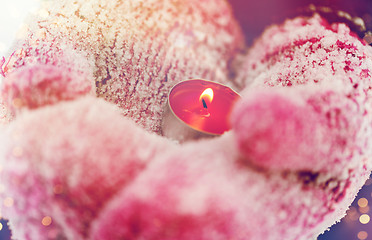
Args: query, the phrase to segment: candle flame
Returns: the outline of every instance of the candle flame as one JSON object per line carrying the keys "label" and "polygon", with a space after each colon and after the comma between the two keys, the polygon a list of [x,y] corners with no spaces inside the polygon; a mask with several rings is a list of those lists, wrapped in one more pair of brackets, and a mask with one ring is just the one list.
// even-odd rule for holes
{"label": "candle flame", "polygon": [[207,103],[205,102],[211,103],[213,99],[214,95],[214,93],[212,89],[210,88],[208,88],[203,91],[203,92],[200,96],[199,101],[202,101],[204,105],[205,104]]}

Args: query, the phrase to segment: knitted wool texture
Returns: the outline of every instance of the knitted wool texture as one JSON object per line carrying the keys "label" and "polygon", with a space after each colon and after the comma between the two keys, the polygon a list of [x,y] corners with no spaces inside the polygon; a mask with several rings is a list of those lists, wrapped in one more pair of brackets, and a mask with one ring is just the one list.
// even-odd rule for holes
{"label": "knitted wool texture", "polygon": [[[221,0],[183,1],[159,0],[137,1],[101,0],[60,0],[46,3],[38,15],[29,19],[25,35],[13,47],[2,67],[4,77],[1,85],[2,117],[0,153],[1,181],[5,188],[1,195],[9,204],[2,208],[2,215],[9,219],[14,239],[121,239],[184,240],[309,239],[314,238],[344,216],[347,209],[371,172],[372,115],[371,110],[372,50],[343,24],[329,24],[317,14],[311,18],[300,17],[267,29],[249,50],[245,53],[244,38],[228,4]],[[162,113],[168,92],[173,85],[182,80],[201,77],[234,86],[243,95],[231,116],[232,130],[219,137],[180,144],[160,136]]]}

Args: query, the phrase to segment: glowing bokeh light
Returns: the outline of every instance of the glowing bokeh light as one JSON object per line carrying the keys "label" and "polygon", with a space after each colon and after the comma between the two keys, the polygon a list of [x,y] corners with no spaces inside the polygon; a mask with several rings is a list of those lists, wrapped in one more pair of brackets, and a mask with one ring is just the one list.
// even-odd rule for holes
{"label": "glowing bokeh light", "polygon": [[357,236],[359,238],[357,239],[363,240],[367,239],[368,235],[368,233],[364,231],[360,231]]}
{"label": "glowing bokeh light", "polygon": [[370,208],[368,207],[370,206],[365,206],[367,207],[360,207],[359,210],[360,213],[368,213]]}
{"label": "glowing bokeh light", "polygon": [[9,197],[8,197],[4,199],[3,203],[5,207],[12,207],[14,203],[14,202],[13,198]]}
{"label": "glowing bokeh light", "polygon": [[367,206],[368,206],[368,200],[365,198],[360,198],[358,201],[358,203],[359,207],[363,208]]}
{"label": "glowing bokeh light", "polygon": [[[0,36],[0,55],[5,54],[13,39],[20,23],[22,22],[26,12],[30,12],[30,4],[37,5],[39,0],[15,0],[9,1],[3,1],[1,11],[0,18],[4,24],[1,24],[0,29],[1,29]],[[350,218],[350,220],[355,221],[359,219],[362,224],[367,224],[370,220],[370,216],[366,214],[369,210],[368,201],[366,198],[367,204],[363,207],[361,206],[358,200],[359,212],[363,214],[359,218],[359,215],[356,208],[350,209],[350,210],[346,219]],[[368,239],[368,233],[364,231],[360,231],[357,235],[358,239],[363,240]],[[9,207],[13,206],[14,202],[13,198],[6,198],[3,202],[4,206]],[[19,38],[24,37],[28,26],[24,24],[19,31],[18,36]],[[45,227],[52,223],[51,217],[47,216],[43,218],[42,223]],[[54,193],[58,194],[62,193],[63,189],[60,185],[56,185],[54,189],[53,188]],[[42,17],[48,17],[49,13],[44,11],[37,13]],[[372,185],[372,179],[370,179],[366,182],[366,186]],[[0,231],[6,229],[6,225],[0,224]],[[372,43],[372,37],[368,36],[365,40]],[[10,16],[14,17],[10,22],[9,17]],[[3,168],[0,165],[0,174]],[[48,221],[51,222],[47,225],[44,225],[44,223],[48,223]],[[2,192],[2,188],[0,185],[0,192]],[[16,151],[16,155],[20,153]],[[372,193],[370,193],[371,198],[372,197]],[[13,7],[8,7],[10,5]]]}
{"label": "glowing bokeh light", "polygon": [[49,226],[52,222],[52,218],[50,216],[46,216],[42,219],[41,223],[42,221],[42,225],[47,226]]}
{"label": "glowing bokeh light", "polygon": [[370,219],[370,216],[367,214],[363,214],[359,217],[359,221],[363,224],[365,224],[369,223]]}
{"label": "glowing bokeh light", "polygon": [[19,108],[22,107],[22,100],[19,98],[15,98],[14,100],[13,98],[12,104],[15,108]]}

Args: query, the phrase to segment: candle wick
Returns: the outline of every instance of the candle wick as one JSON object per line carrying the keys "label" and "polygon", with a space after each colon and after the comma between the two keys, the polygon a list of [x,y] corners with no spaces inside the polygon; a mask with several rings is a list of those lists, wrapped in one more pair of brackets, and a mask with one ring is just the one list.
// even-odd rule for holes
{"label": "candle wick", "polygon": [[202,99],[203,107],[207,109],[208,108],[206,103],[203,97]]}

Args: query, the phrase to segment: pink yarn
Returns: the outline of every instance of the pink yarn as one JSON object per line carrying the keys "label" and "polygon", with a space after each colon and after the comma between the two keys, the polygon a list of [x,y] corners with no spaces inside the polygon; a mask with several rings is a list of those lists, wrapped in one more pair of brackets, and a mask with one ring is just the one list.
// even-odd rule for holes
{"label": "pink yarn", "polygon": [[229,84],[230,66],[233,58],[244,48],[244,39],[227,3],[223,1],[206,0],[200,1],[193,0],[186,3],[179,1],[120,1],[116,0],[103,2],[95,0],[80,0],[71,2],[65,0],[45,3],[43,10],[48,16],[36,16],[29,24],[27,35],[14,48],[14,53],[7,67],[6,73],[25,65],[47,64],[65,68],[65,72],[75,72],[91,79],[91,84],[95,85],[97,95],[121,108],[124,115],[129,117],[147,130],[159,133],[163,107],[166,103],[166,97],[171,87],[182,80],[198,77]]}
{"label": "pink yarn", "polygon": [[[344,216],[348,207],[372,170],[371,90],[372,50],[343,24],[329,24],[319,16],[289,20],[282,25],[269,27],[250,49],[244,54],[243,37],[227,3],[219,0],[187,1],[156,0],[148,1],[56,1],[45,7],[50,17],[38,16],[34,18],[24,39],[14,46],[14,52],[4,71],[5,76],[1,86],[3,107],[0,151],[1,181],[6,190],[0,196],[9,200],[1,214],[9,219],[15,239],[104,239],[188,240],[307,239],[314,238]],[[201,77],[236,86],[242,93],[242,99],[237,105],[231,117],[233,130],[219,137],[179,144],[158,135],[163,109],[169,89],[180,80]],[[91,95],[94,84],[98,98]]]}
{"label": "pink yarn", "polygon": [[89,79],[83,77],[72,71],[68,71],[64,68],[58,67],[51,65],[36,65],[34,66],[21,68],[17,71],[8,75],[2,87],[2,96],[6,101],[7,108],[11,110],[13,115],[15,115],[23,109],[33,109],[48,105],[54,104],[60,101],[67,100],[72,100],[81,96],[92,93],[93,86]]}
{"label": "pink yarn", "polygon": [[[348,176],[346,169],[353,168],[361,159],[369,157],[370,153],[369,147],[371,143],[368,133],[372,122],[369,115],[371,103],[371,76],[372,52],[371,48],[354,36],[346,26],[341,24],[330,25],[317,15],[310,19],[298,18],[292,21],[288,21],[283,25],[273,27],[266,31],[251,49],[243,61],[243,69],[237,79],[242,84],[248,85],[245,98],[236,110],[235,122],[237,137],[241,150],[246,154],[248,159],[260,166],[283,169],[294,169],[310,171],[332,172]],[[366,161],[365,168],[370,169]]]}

